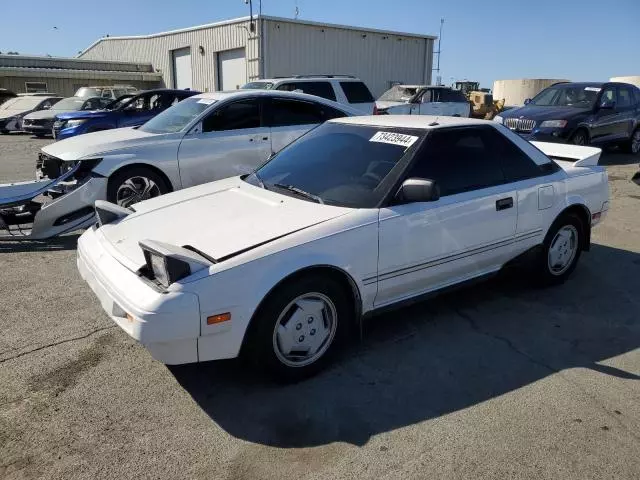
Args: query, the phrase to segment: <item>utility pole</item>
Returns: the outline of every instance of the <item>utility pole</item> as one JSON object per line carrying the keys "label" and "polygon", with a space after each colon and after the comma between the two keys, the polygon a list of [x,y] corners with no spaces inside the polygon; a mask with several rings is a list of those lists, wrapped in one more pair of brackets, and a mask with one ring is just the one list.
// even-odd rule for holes
{"label": "utility pole", "polygon": [[441,47],[441,43],[443,26],[445,19],[441,17],[440,22],[440,28],[438,40],[438,50],[433,53],[437,54],[437,65],[435,69],[432,70],[438,72],[438,74],[436,78],[436,85],[441,85],[442,83],[442,78],[440,74],[440,67]]}

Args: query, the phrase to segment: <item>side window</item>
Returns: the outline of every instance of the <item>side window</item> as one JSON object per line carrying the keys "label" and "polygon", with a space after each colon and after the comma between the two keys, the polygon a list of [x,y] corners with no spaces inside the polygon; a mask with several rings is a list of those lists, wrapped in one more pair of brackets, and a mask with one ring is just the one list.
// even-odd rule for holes
{"label": "side window", "polygon": [[375,101],[369,90],[366,85],[362,82],[354,81],[344,81],[339,83],[342,88],[349,103],[372,103]]}
{"label": "side window", "polygon": [[432,89],[431,92],[431,102],[442,102],[441,95],[441,89]]}
{"label": "side window", "polygon": [[114,101],[110,98],[101,98],[99,102],[100,103],[97,108],[103,108],[113,102]]}
{"label": "side window", "polygon": [[314,124],[323,122],[323,113],[317,104],[295,100],[272,98],[270,106],[270,119],[269,126],[276,127],[282,126],[297,125]]}
{"label": "side window", "polygon": [[615,102],[617,100],[616,97],[615,88],[613,87],[607,87],[602,93],[600,100],[601,104],[606,101],[608,102],[613,101]]}
{"label": "side window", "polygon": [[286,84],[278,87],[278,90],[288,90],[286,91],[300,90],[304,93],[317,96],[335,101],[336,99],[335,93],[332,85],[326,81],[321,81],[313,82],[299,82]]}
{"label": "side window", "polygon": [[323,122],[334,118],[341,118],[347,116],[344,112],[332,107],[324,105],[319,105],[323,115],[322,116]]}
{"label": "side window", "polygon": [[203,120],[203,132],[236,130],[241,129],[257,128],[260,127],[260,116],[258,100],[245,100],[232,103],[215,110],[208,117]]}
{"label": "side window", "polygon": [[165,93],[152,97],[150,105],[152,110],[163,110],[171,106],[176,98],[176,94]]}
{"label": "side window", "polygon": [[618,87],[618,99],[617,106],[622,108],[631,107],[635,103],[633,98],[631,89],[627,87]]}
{"label": "side window", "polygon": [[452,91],[448,89],[440,89],[440,101],[443,102],[455,102],[456,100],[454,95]]}
{"label": "side window", "polygon": [[418,96],[417,101],[419,103],[428,103],[432,101],[432,90],[428,89],[426,89]]}
{"label": "side window", "polygon": [[491,149],[483,135],[484,129],[476,127],[469,128],[438,129],[429,134],[425,147],[420,154],[410,172],[409,177],[427,178],[435,181],[440,189],[441,196],[451,195],[469,191],[481,189],[505,183],[505,178],[498,157]]}
{"label": "side window", "polygon": [[526,154],[520,148],[507,138],[492,127],[484,127],[482,132],[484,141],[489,148],[493,156],[497,157],[507,182],[513,182],[530,178],[534,178],[544,174],[543,170]]}

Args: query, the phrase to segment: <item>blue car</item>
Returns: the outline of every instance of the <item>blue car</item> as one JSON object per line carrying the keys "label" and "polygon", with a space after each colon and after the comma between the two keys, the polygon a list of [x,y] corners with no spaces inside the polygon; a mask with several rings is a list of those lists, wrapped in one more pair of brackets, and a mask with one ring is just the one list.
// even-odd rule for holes
{"label": "blue car", "polygon": [[104,110],[70,112],[57,115],[53,127],[54,138],[59,140],[82,134],[123,127],[132,127],[141,125],[176,103],[201,92],[189,90],[156,89],[158,90],[149,90],[136,95],[124,95],[106,106]]}
{"label": "blue car", "polygon": [[605,146],[611,144],[618,144],[630,153],[636,154],[640,152],[640,89],[631,84],[611,82],[563,83],[553,85],[543,90],[531,100],[526,100],[523,107],[511,109],[501,113],[493,119],[501,123],[527,140],[534,140],[548,142],[563,142],[581,145]]}

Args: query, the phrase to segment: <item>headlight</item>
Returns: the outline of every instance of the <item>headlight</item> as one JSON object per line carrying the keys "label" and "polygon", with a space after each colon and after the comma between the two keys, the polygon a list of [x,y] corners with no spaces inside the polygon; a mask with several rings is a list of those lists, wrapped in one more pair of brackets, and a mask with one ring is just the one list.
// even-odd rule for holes
{"label": "headlight", "polygon": [[500,124],[503,124],[503,117],[502,117],[498,115],[493,118],[494,121]]}
{"label": "headlight", "polygon": [[541,128],[563,128],[567,125],[567,121],[565,120],[546,120],[548,121],[543,121],[540,125]]}
{"label": "headlight", "polygon": [[198,271],[211,265],[213,262],[190,250],[172,245],[150,240],[138,242],[144,253],[146,265],[146,272],[140,272],[148,278],[154,280],[164,287],[168,287],[172,284]]}
{"label": "headlight", "polygon": [[65,123],[65,121],[57,120],[53,123],[53,127],[56,128],[61,128]]}
{"label": "headlight", "polygon": [[86,119],[76,119],[74,120],[68,120],[65,127],[67,128],[71,128],[76,127],[83,124],[88,120]]}

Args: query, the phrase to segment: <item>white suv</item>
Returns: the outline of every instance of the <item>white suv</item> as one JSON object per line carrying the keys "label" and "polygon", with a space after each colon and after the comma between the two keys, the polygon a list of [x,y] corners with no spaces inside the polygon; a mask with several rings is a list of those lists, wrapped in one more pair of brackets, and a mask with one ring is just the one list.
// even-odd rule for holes
{"label": "white suv", "polygon": [[295,75],[297,76],[265,79],[249,82],[240,88],[245,89],[271,89],[283,91],[296,91],[317,96],[350,106],[359,110],[368,115],[373,114],[375,100],[365,83],[356,77],[349,75]]}

